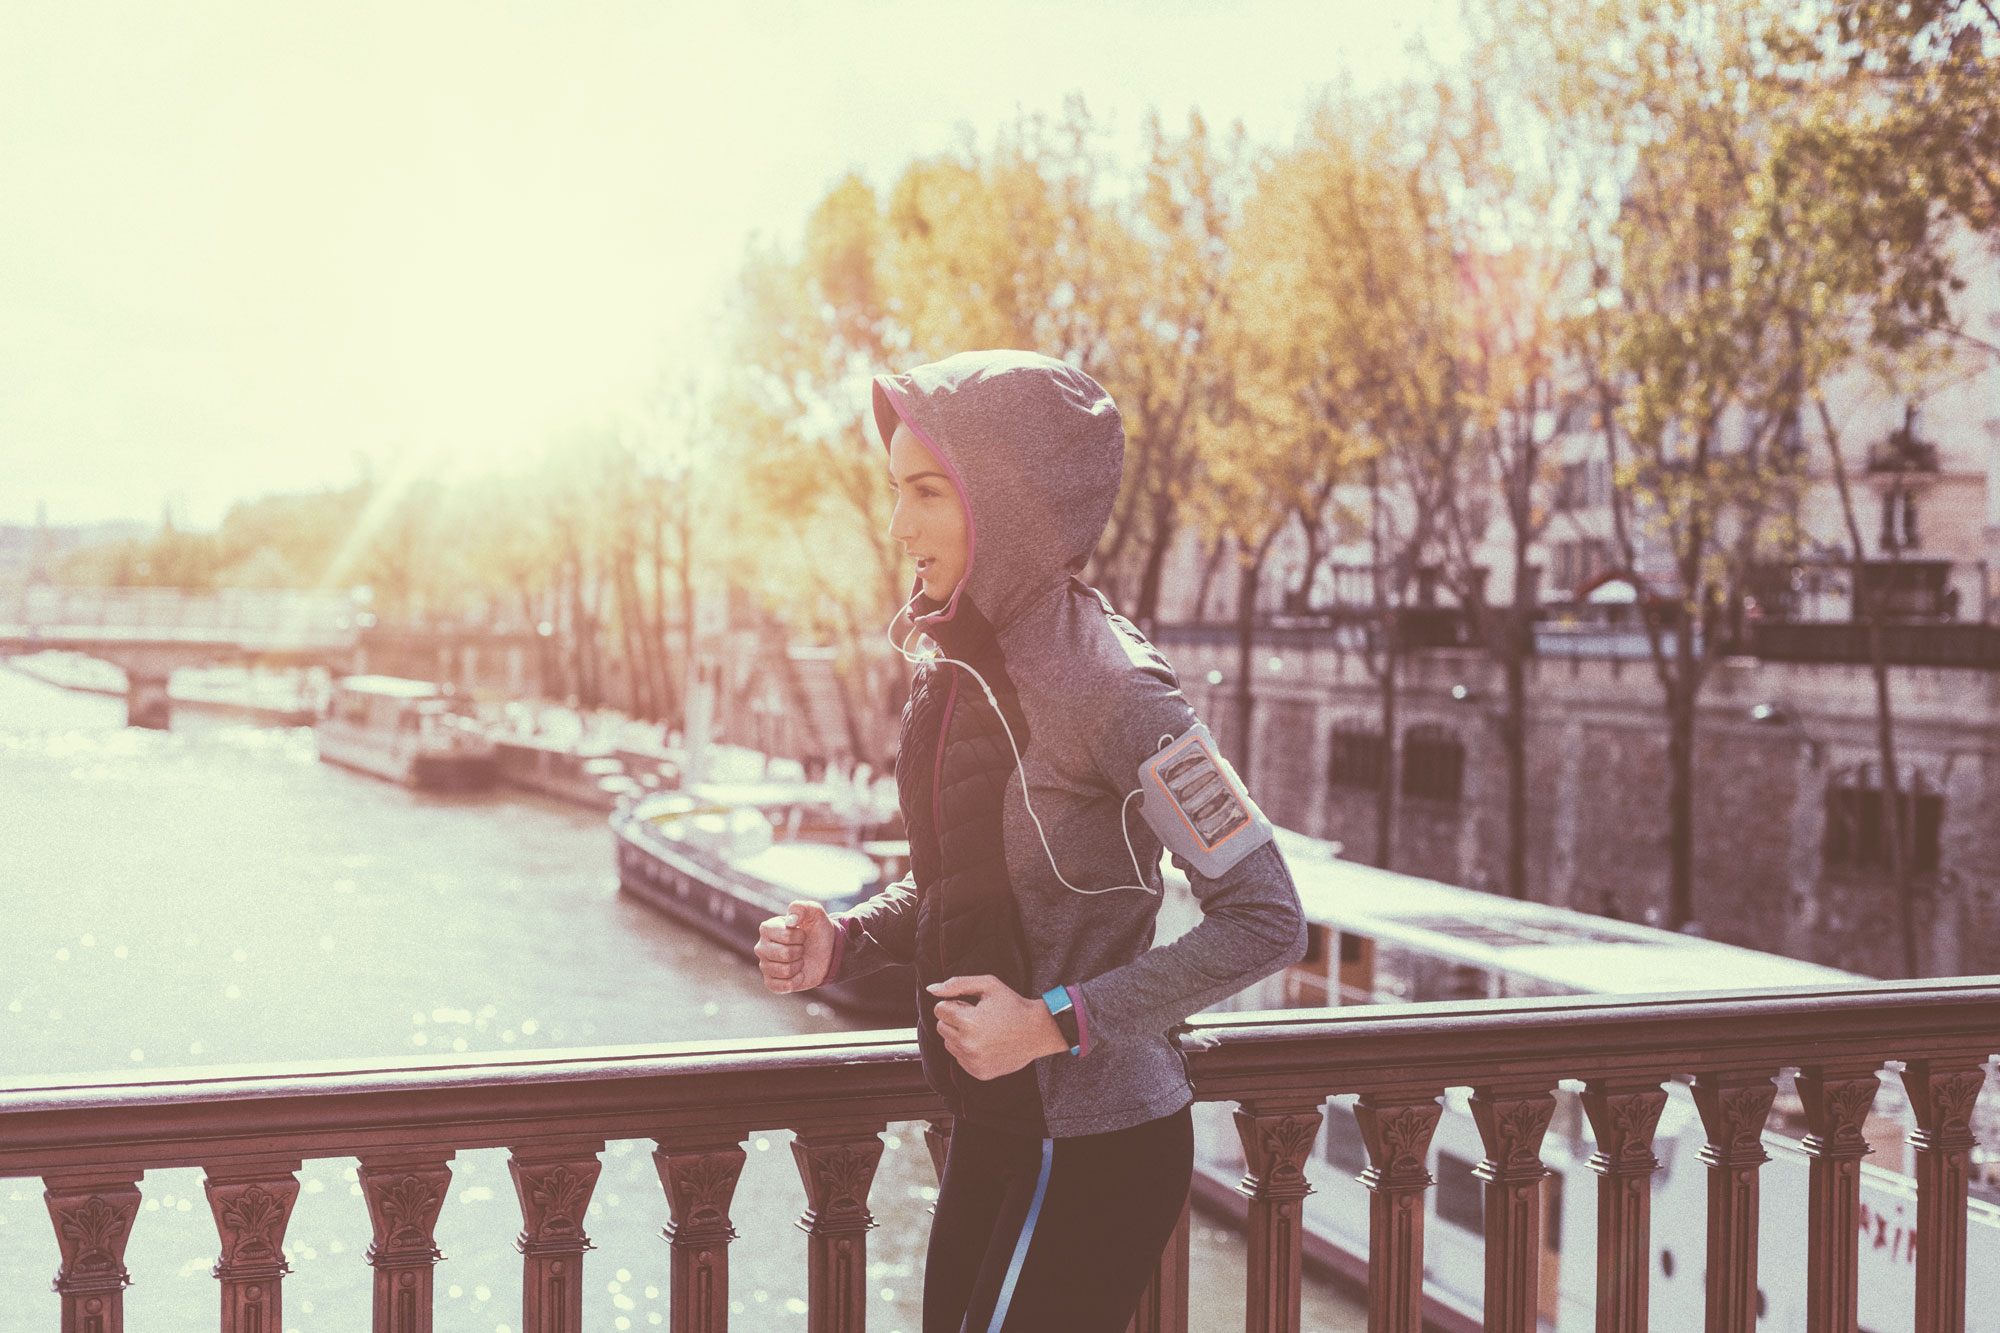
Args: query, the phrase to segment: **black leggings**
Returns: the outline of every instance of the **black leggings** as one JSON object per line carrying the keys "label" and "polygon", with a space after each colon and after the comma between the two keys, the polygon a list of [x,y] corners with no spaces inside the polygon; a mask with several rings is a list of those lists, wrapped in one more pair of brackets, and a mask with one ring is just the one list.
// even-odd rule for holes
{"label": "black leggings", "polygon": [[923,1333],[1123,1333],[1184,1208],[1192,1175],[1193,1140],[1190,1110],[1186,1109],[1121,1131],[1057,1139],[1031,1138],[959,1120],[953,1130],[930,1235],[923,1298]]}

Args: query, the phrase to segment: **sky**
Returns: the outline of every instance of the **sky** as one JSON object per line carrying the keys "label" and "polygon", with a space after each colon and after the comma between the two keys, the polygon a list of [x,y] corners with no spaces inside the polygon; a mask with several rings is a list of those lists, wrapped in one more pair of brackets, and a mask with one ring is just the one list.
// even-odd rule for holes
{"label": "sky", "polygon": [[0,10],[0,523],[134,518],[211,527],[235,498],[349,483],[363,466],[499,467],[633,412],[653,386],[719,356],[725,305],[752,237],[788,243],[825,190],[850,170],[885,188],[907,162],[992,133],[1021,111],[1054,113],[1073,91],[1130,151],[1149,108],[1180,124],[1190,108],[1272,145],[1288,141],[1317,90],[1347,71],[1361,87],[1397,74],[1420,31],[1436,55],[1453,54],[1450,0],[1216,0],[742,3],[366,0],[311,6],[256,0],[12,0]]}

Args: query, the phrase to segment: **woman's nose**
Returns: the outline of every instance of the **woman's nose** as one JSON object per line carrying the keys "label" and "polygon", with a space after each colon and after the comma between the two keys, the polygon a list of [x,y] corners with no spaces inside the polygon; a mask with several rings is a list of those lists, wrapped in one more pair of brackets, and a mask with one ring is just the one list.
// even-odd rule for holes
{"label": "woman's nose", "polygon": [[895,540],[908,540],[916,535],[908,523],[905,508],[899,498],[892,507],[888,530],[889,536]]}

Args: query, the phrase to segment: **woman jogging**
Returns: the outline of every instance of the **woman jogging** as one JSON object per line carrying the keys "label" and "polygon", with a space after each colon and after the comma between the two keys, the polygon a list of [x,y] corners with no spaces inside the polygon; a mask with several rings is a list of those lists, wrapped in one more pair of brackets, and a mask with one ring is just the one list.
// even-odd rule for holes
{"label": "woman jogging", "polygon": [[[1107,523],[1121,483],[1123,423],[1110,397],[1089,375],[1037,353],[969,352],[873,382],[873,410],[897,498],[888,534],[915,560],[917,586],[888,635],[917,668],[901,726],[896,779],[911,848],[911,874],[837,918],[806,900],[762,925],[755,951],[769,989],[794,992],[896,963],[914,964],[920,986],[918,1038],[925,1073],[954,1122],[929,1241],[923,1301],[925,1333],[1122,1333],[1180,1216],[1192,1173],[1191,1086],[1172,1028],[1188,1016],[1303,957],[1307,936],[1297,895],[1266,822],[1195,717],[1168,666],[1136,629],[1078,577]],[[1163,846],[1187,874],[1204,916],[1181,938],[1153,948]]]}

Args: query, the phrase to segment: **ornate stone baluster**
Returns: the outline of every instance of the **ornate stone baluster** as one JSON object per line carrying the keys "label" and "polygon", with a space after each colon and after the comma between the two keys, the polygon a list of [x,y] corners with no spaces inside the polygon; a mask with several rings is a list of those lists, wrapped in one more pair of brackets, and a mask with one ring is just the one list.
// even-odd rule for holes
{"label": "ornate stone baluster", "polygon": [[1317,1137],[1322,1118],[1317,1101],[1259,1101],[1242,1103],[1233,1114],[1248,1169],[1237,1189],[1249,1198],[1246,1326],[1250,1333],[1294,1333],[1300,1326],[1303,1199],[1312,1191],[1302,1171]]}
{"label": "ornate stone baluster", "polygon": [[1660,1168],[1650,1146],[1668,1095],[1659,1082],[1615,1078],[1588,1080],[1583,1102],[1599,1146],[1587,1165],[1599,1176],[1597,1217],[1596,1333],[1648,1333],[1651,1252],[1650,1237],[1651,1174]]}
{"label": "ornate stone baluster", "polygon": [[1860,1162],[1870,1150],[1862,1130],[1879,1085],[1876,1061],[1853,1064],[1807,1066],[1799,1070],[1795,1082],[1803,1103],[1809,1131],[1801,1146],[1809,1158],[1807,1289],[1807,1328],[1813,1333],[1857,1333]]}
{"label": "ornate stone baluster", "polygon": [[605,1145],[602,1140],[519,1146],[511,1151],[509,1165],[525,1223],[515,1245],[524,1256],[522,1333],[581,1333],[583,1254],[591,1247],[583,1222],[601,1167],[598,1155]]}
{"label": "ornate stone baluster", "polygon": [[284,1259],[284,1229],[298,1200],[298,1158],[281,1161],[253,1161],[249,1163],[219,1163],[209,1168],[201,1184],[222,1239],[222,1254],[213,1272],[222,1282],[222,1333],[276,1333],[284,1328],[284,1276],[293,1269]]}
{"label": "ornate stone baluster", "polygon": [[951,1117],[941,1117],[927,1122],[924,1132],[925,1144],[932,1161],[937,1179],[942,1184],[953,1126]]}
{"label": "ornate stone baluster", "polygon": [[1167,1241],[1155,1272],[1128,1327],[1127,1333],[1187,1333],[1188,1325],[1191,1220],[1191,1197],[1184,1204],[1175,1232]]}
{"label": "ornate stone baluster", "polygon": [[1442,1090],[1424,1090],[1414,1093],[1363,1093],[1354,1111],[1371,1161],[1360,1180],[1370,1191],[1369,1333],[1422,1333],[1425,1192],[1434,1181],[1427,1167],[1430,1143],[1443,1109],[1437,1100]]}
{"label": "ornate stone baluster", "polygon": [[726,1132],[717,1136],[660,1138],[653,1159],[668,1200],[671,1220],[662,1233],[670,1243],[670,1279],[669,1312],[672,1333],[725,1333],[729,1314],[729,1243],[737,1237],[728,1213],[746,1155],[742,1145],[743,1134]]}
{"label": "ornate stone baluster", "polygon": [[1760,1195],[1759,1168],[1768,1160],[1761,1139],[1777,1089],[1768,1073],[1708,1070],[1697,1073],[1691,1089],[1709,1140],[1698,1155],[1708,1165],[1706,1304],[1707,1333],[1752,1333],[1757,1322],[1758,1222]]}
{"label": "ornate stone baluster", "polygon": [[372,1239],[365,1258],[373,1268],[373,1333],[430,1333],[433,1325],[433,1267],[442,1256],[434,1241],[434,1229],[451,1181],[450,1153],[427,1150],[420,1153],[368,1153],[361,1156],[358,1175],[371,1221]]}
{"label": "ornate stone baluster", "polygon": [[300,1187],[295,1175],[300,1159],[210,1165],[203,1184],[222,1242],[222,1254],[212,1272],[221,1282],[221,1333],[278,1333],[282,1328],[282,1277],[290,1270],[283,1254],[284,1233]]}
{"label": "ornate stone baluster", "polygon": [[138,1171],[55,1173],[44,1177],[45,1199],[57,1237],[62,1261],[54,1285],[61,1297],[61,1333],[124,1333],[122,1292],[131,1282],[122,1257],[141,1199]]}
{"label": "ornate stone baluster", "polygon": [[797,1225],[808,1233],[808,1333],[861,1333],[865,1326],[866,1288],[866,1232],[875,1225],[868,1207],[868,1195],[883,1147],[879,1135],[886,1125],[878,1122],[800,1130],[791,1145],[808,1200],[808,1208]]}
{"label": "ornate stone baluster", "polygon": [[1967,1244],[1967,1197],[1969,1153],[1977,1141],[1970,1131],[1970,1114],[1985,1077],[1976,1054],[1956,1059],[1909,1060],[1902,1076],[1918,1125],[1906,1138],[1916,1152],[1917,1205],[1915,1330],[1919,1333],[1963,1333],[1965,1326]]}
{"label": "ornate stone baluster", "polygon": [[1487,1155],[1472,1173],[1484,1182],[1485,1287],[1484,1328],[1497,1333],[1534,1333],[1539,1323],[1539,1271],[1541,1248],[1541,1181],[1549,1172],[1538,1155],[1554,1110],[1554,1098],[1546,1080],[1518,1084],[1490,1085],[1476,1089],[1470,1105]]}

